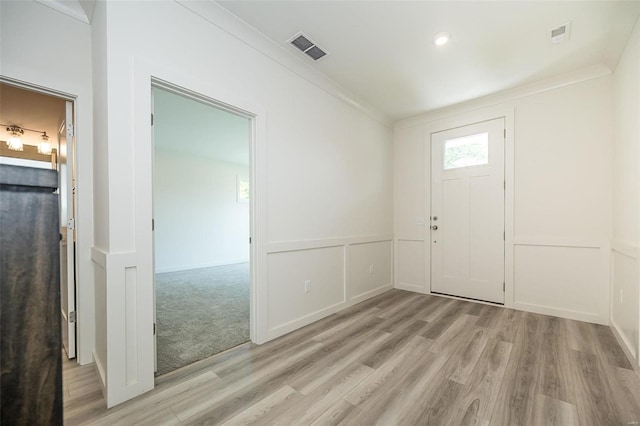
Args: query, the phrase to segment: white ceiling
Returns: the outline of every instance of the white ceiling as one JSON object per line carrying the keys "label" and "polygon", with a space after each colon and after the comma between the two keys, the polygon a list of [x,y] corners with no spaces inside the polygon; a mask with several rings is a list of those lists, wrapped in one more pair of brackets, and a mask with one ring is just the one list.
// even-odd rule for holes
{"label": "white ceiling", "polygon": [[[314,67],[395,119],[403,118],[598,64],[603,64],[613,71],[640,12],[640,1],[599,1],[591,2],[569,1],[530,2],[454,1],[255,1],[219,1],[221,5]],[[286,43],[297,31],[302,31],[330,54],[315,64]],[[557,45],[550,44],[548,29],[572,21],[571,36],[568,42]],[[451,32],[453,39],[445,46],[437,49],[432,43],[433,36],[440,31]]]}
{"label": "white ceiling", "polygon": [[[50,136],[50,142],[56,143],[58,131],[65,118],[65,100],[4,84],[0,84],[0,123],[7,125],[16,125],[22,128],[44,131]],[[25,144],[37,146],[41,140],[41,133],[26,131],[20,140]],[[5,126],[0,126],[0,140],[6,141],[9,136]]]}
{"label": "white ceiling", "polygon": [[154,143],[156,148],[203,157],[212,158],[227,162],[248,166],[249,162],[249,148],[250,124],[249,119],[228,112],[210,105],[160,89],[154,89]]}

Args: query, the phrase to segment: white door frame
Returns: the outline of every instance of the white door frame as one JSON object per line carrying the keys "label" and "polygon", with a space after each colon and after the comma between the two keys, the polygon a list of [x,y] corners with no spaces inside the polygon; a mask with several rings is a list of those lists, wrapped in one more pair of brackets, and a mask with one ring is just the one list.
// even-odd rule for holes
{"label": "white door frame", "polygon": [[[204,103],[220,110],[248,119],[250,124],[249,147],[249,176],[251,195],[249,202],[250,218],[249,216],[250,228],[250,241],[253,241],[254,230],[255,226],[255,205],[254,198],[257,192],[254,190],[255,178],[255,121],[256,117],[254,114],[221,101],[162,80],[152,77],[150,89],[160,89],[189,99],[196,102]],[[254,313],[255,315],[255,257],[254,248],[255,244],[250,244],[249,264],[250,270],[250,340],[256,342]],[[158,329],[155,327],[156,315],[156,309],[155,260],[155,240],[153,232],[152,234],[153,254],[152,259],[154,290],[154,332]],[[154,137],[151,131],[152,196],[153,196],[153,173],[155,172],[153,159],[154,153]],[[154,365],[157,369],[157,331],[154,335]],[[151,93],[151,108],[152,114],[154,108],[153,93]],[[152,204],[152,219],[153,217],[153,202]]]}
{"label": "white door frame", "polygon": [[266,171],[266,111],[261,105],[230,90],[225,82],[213,79],[203,80],[175,69],[172,64],[161,59],[135,58],[131,75],[133,132],[130,136],[133,141],[133,186],[131,190],[134,203],[134,215],[135,237],[133,251],[109,253],[106,257],[106,268],[110,283],[107,297],[121,298],[124,294],[125,303],[107,305],[108,341],[107,349],[110,355],[106,391],[108,405],[112,406],[155,387],[153,329],[153,246],[151,226],[152,214],[152,156],[150,116],[151,112],[151,85],[167,84],[171,87],[184,88],[189,92],[240,112],[251,118],[250,168],[251,172],[250,184],[253,191],[250,204],[250,235],[252,239],[250,254],[252,262],[251,275],[250,338],[254,343],[261,344],[267,340],[266,257],[267,228]]}
{"label": "white door frame", "polygon": [[[513,250],[514,228],[514,165],[515,161],[514,154],[514,107],[492,107],[460,114],[434,121],[426,125],[424,144],[424,174],[425,205],[424,210],[426,215],[430,215],[431,209],[431,142],[432,134],[448,130],[499,118],[504,118],[506,131],[505,146],[505,179],[506,183],[505,196],[505,284],[504,307],[514,307],[514,261]],[[431,294],[431,233],[430,226],[424,226],[424,237],[425,293]],[[431,221],[425,220],[426,225]],[[489,303],[480,301],[477,303]]]}
{"label": "white door frame", "polygon": [[[0,82],[7,85],[56,98],[72,104],[73,138],[76,139],[77,131],[77,113],[76,96],[68,93],[10,78],[0,75]],[[84,321],[84,314],[93,314],[88,312],[84,312],[79,305],[79,283],[78,274],[79,270],[77,253],[78,247],[77,243],[72,239],[71,244],[74,254],[74,284],[75,288],[74,299],[74,310],[76,314],[74,353],[75,362],[79,363],[80,360],[78,354],[81,343],[79,329]],[[78,222],[77,217],[78,197],[77,190],[73,194],[76,200],[76,210],[73,205],[67,204],[67,211],[73,211],[74,219],[74,229],[71,234],[77,233]],[[77,167],[76,146],[78,140],[74,140],[71,144],[71,150],[70,154],[73,163],[70,167]],[[78,176],[75,175],[76,182],[75,186],[78,187]],[[59,135],[50,135],[50,137],[56,137]],[[68,189],[73,192],[73,187]],[[60,157],[60,151],[56,154]]]}

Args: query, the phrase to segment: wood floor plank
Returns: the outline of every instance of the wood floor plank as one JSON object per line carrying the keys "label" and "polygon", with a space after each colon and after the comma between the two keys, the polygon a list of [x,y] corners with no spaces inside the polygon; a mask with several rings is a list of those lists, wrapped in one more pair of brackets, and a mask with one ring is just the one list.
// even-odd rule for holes
{"label": "wood floor plank", "polygon": [[421,303],[421,298],[419,294],[415,294],[410,297],[407,297],[402,300],[394,305],[381,310],[379,314],[380,318],[388,319],[392,318],[397,315],[402,313],[414,305]]}
{"label": "wood floor plank", "polygon": [[491,422],[495,424],[514,425],[527,425],[531,420],[538,373],[537,368],[537,358],[539,354],[539,346],[541,339],[541,316],[526,313],[523,318],[516,334],[514,347],[505,374]]}
{"label": "wood floor plank", "polygon": [[414,321],[417,315],[426,310],[431,303],[427,303],[421,298],[417,298],[409,304],[405,306],[405,308],[392,315],[388,316],[385,321],[380,324],[379,328],[384,331],[392,333],[401,328],[409,323]]}
{"label": "wood floor plank", "polygon": [[621,347],[617,343],[617,341],[610,328],[602,325],[591,324],[590,327],[594,331],[597,338],[597,344],[598,348],[605,357],[607,361],[610,365],[631,370],[633,370],[632,366]]}
{"label": "wood floor plank", "polygon": [[541,394],[537,394],[535,399],[532,420],[532,425],[561,426],[576,426],[580,424],[579,421],[576,406],[557,399],[552,398]]}
{"label": "wood floor plank", "polygon": [[[165,410],[171,404],[175,404],[179,402],[189,401],[193,396],[203,392],[211,392],[216,390],[221,384],[222,380],[211,371],[207,371],[186,381],[179,383],[172,387],[168,388],[164,388],[158,392],[144,394],[137,398],[137,405],[117,406],[101,419],[101,424],[108,425],[118,424],[135,417],[139,411],[154,412]],[[170,417],[178,418],[172,413]]]}
{"label": "wood floor plank", "polygon": [[[375,369],[381,365],[408,343],[411,338],[422,333],[428,325],[425,321],[415,319],[401,330],[397,330],[377,351],[365,355],[359,362],[372,368]],[[433,340],[427,339],[425,340],[430,344],[432,344]]]}
{"label": "wood floor plank", "polygon": [[[452,354],[458,348],[474,329],[474,325],[477,320],[475,316],[464,314],[451,318],[452,320],[448,326],[449,319],[441,321],[441,325],[444,325],[444,331],[440,331],[441,326],[431,327],[426,330],[422,335],[428,338],[433,338],[434,334],[437,336],[429,349],[431,352],[443,354]],[[439,330],[434,333],[434,328]]]}
{"label": "wood floor plank", "polygon": [[454,418],[454,424],[469,425],[488,424],[495,407],[499,391],[506,369],[512,349],[513,344],[492,338],[487,343],[479,360],[472,372],[460,401],[457,405],[457,414]]}
{"label": "wood floor plank", "polygon": [[425,389],[434,389],[438,386],[430,386],[438,375],[446,361],[445,357],[435,354],[427,353],[408,366],[403,366],[403,371],[399,371],[397,376],[391,379],[384,388],[379,387],[365,399],[358,399],[359,403],[357,406],[360,410],[351,414],[345,418],[345,424],[380,425],[387,425],[405,423],[402,419],[410,407],[416,407],[424,400],[423,396]]}
{"label": "wood floor plank", "polygon": [[331,426],[343,424],[346,418],[353,413],[356,413],[360,411],[358,408],[343,400],[340,400],[333,406],[328,409],[316,420],[309,425],[314,426]]}
{"label": "wood floor plank", "polygon": [[437,297],[437,301],[431,304],[428,309],[426,309],[422,312],[421,312],[417,318],[432,323],[434,322],[450,310],[450,308],[456,305],[458,301],[452,299],[441,297]]}
{"label": "wood floor plank", "polygon": [[412,366],[426,353],[431,343],[421,336],[413,336],[409,343],[399,350],[393,357],[383,364],[373,373],[344,398],[347,401],[356,406],[370,398],[379,391],[385,388],[385,384],[390,381],[398,378]]}
{"label": "wood floor plank", "polygon": [[344,396],[350,392],[360,383],[374,371],[373,369],[358,363],[350,365],[341,371],[320,387],[305,397],[298,404],[292,404],[288,410],[277,418],[273,423],[278,424],[295,425],[302,426],[309,425],[317,420],[322,416],[333,406],[341,401]]}
{"label": "wood floor plank", "polygon": [[379,324],[384,321],[378,317],[380,312],[382,312],[381,308],[373,307],[357,315],[355,315],[328,329],[319,333],[312,337],[313,340],[321,342],[325,342],[331,339],[339,339],[346,335],[352,334],[354,329],[362,326],[368,323],[368,321],[373,321]]}
{"label": "wood floor plank", "polygon": [[455,360],[453,371],[449,374],[448,379],[463,384],[467,384],[471,374],[482,354],[490,337],[489,331],[478,327],[469,338],[462,341],[461,343],[464,347],[457,353],[451,355]]}
{"label": "wood floor plank", "polygon": [[[435,321],[431,322],[431,326],[423,334],[424,337],[435,340],[442,334],[458,319],[462,316],[469,307],[467,302],[456,303],[455,303],[447,305],[447,309],[439,315]],[[473,316],[468,316],[475,322],[477,318]]]}
{"label": "wood floor plank", "polygon": [[563,401],[571,404],[575,404],[575,392],[571,377],[569,347],[567,342],[566,329],[563,324],[564,321],[558,318],[546,316],[542,318],[542,337],[540,350],[539,363],[538,392],[551,398]]}
{"label": "wood floor plank", "polygon": [[602,363],[595,354],[579,351],[571,350],[571,365],[574,376],[574,383],[576,395],[576,404],[581,425],[604,425],[623,424],[621,413],[618,412],[611,390],[608,385]]}
{"label": "wood floor plank", "polygon": [[497,333],[496,337],[504,341],[513,343],[514,342],[522,320],[523,312],[505,308],[500,312],[500,316],[495,327]]}
{"label": "wood floor plank", "polygon": [[436,426],[453,424],[453,419],[456,415],[456,410],[452,409],[457,403],[464,389],[464,385],[458,383],[447,379],[443,376],[439,376],[439,380],[434,380],[432,386],[423,391],[421,395],[416,399],[414,404],[405,411],[401,413],[399,423],[409,425],[432,425]]}
{"label": "wood floor plank", "polygon": [[567,337],[567,342],[570,349],[581,352],[594,354],[597,353],[597,348],[595,344],[594,334],[592,332],[588,324],[579,321],[571,320],[565,320],[565,325]]}
{"label": "wood floor plank", "polygon": [[[306,365],[308,356],[317,352],[323,347],[319,342],[311,341],[311,343],[303,350],[287,359],[282,359],[266,368],[260,370],[243,372],[243,376],[235,377],[231,380],[225,378],[218,389],[214,391],[209,390],[193,395],[189,401],[181,401],[170,404],[171,409],[181,421],[210,411],[222,404],[225,399],[236,397],[240,394],[245,397],[242,402],[248,404],[263,395],[259,391],[266,391],[261,387],[264,383],[285,372],[291,373],[299,365]],[[252,398],[247,397],[248,393]],[[280,383],[276,383],[277,388]]]}
{"label": "wood floor plank", "polygon": [[278,406],[285,405],[288,401],[297,400],[302,398],[294,389],[288,386],[282,388],[251,406],[223,424],[227,426],[252,425],[257,424],[270,424],[272,419],[278,416]]}
{"label": "wood floor plank", "polygon": [[623,422],[628,425],[640,424],[640,378],[634,371],[624,368],[613,366],[609,364],[603,363],[604,371],[608,386],[612,393],[612,398],[616,405]]}
{"label": "wood floor plank", "polygon": [[412,296],[415,293],[399,290],[391,290],[386,298],[376,301],[376,303],[371,306],[375,306],[383,310],[385,310],[391,307]]}
{"label": "wood floor plank", "polygon": [[495,329],[497,326],[500,320],[504,310],[504,308],[497,307],[493,306],[485,305],[479,315],[476,325],[489,328]]}
{"label": "wood floor plank", "polygon": [[329,380],[331,376],[344,368],[351,363],[355,362],[365,354],[371,352],[378,350],[389,338],[389,334],[378,330],[373,330],[372,335],[364,335],[361,340],[353,339],[354,345],[346,345],[321,359],[314,362],[308,370],[293,377],[290,383],[299,393],[307,395]]}

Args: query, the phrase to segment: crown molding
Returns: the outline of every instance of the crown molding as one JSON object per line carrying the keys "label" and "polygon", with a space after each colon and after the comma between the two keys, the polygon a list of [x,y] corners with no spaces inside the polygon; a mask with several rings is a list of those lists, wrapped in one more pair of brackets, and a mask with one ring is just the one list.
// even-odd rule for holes
{"label": "crown molding", "polygon": [[204,19],[256,51],[264,55],[303,79],[360,111],[381,124],[389,128],[393,126],[393,121],[385,114],[375,107],[340,85],[320,71],[295,56],[287,49],[269,38],[258,30],[212,0],[202,1],[174,0],[181,6]]}
{"label": "crown molding", "polygon": [[451,116],[514,101],[526,97],[567,86],[602,77],[613,74],[611,69],[603,64],[599,64],[571,72],[563,74],[478,98],[449,106],[433,110],[408,118],[400,120],[395,123],[395,128],[402,128],[415,126],[425,124]]}
{"label": "crown molding", "polygon": [[83,23],[87,24],[91,24],[90,18],[82,5],[78,1],[72,0],[61,1],[59,0],[33,0],[36,2],[59,12],[75,19]]}

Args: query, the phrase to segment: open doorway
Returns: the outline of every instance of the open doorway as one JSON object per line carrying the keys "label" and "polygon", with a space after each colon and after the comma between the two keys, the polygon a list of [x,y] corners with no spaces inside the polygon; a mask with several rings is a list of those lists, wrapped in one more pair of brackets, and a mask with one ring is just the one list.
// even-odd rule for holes
{"label": "open doorway", "polygon": [[0,126],[3,141],[0,145],[0,164],[29,168],[56,170],[58,179],[58,205],[60,238],[59,257],[51,260],[59,263],[60,276],[61,344],[65,358],[76,359],[76,297],[77,291],[76,268],[76,247],[77,233],[75,228],[76,206],[76,192],[75,143],[73,123],[74,111],[74,101],[25,86],[0,82]]}
{"label": "open doorway", "polygon": [[250,340],[250,187],[250,157],[251,119],[202,99],[177,91],[154,87],[152,91],[153,133],[153,196],[156,329],[156,374],[160,375],[246,342]]}

